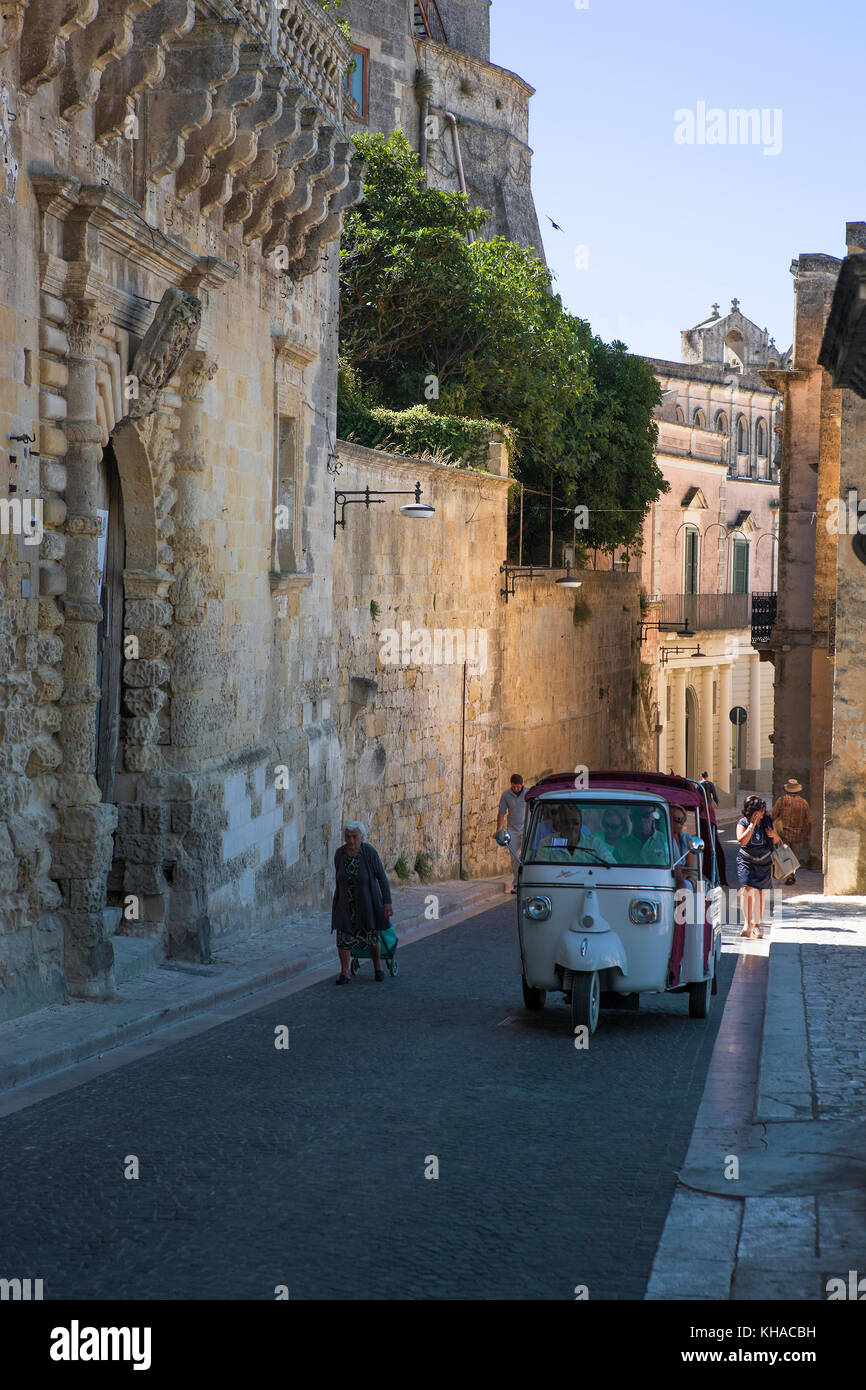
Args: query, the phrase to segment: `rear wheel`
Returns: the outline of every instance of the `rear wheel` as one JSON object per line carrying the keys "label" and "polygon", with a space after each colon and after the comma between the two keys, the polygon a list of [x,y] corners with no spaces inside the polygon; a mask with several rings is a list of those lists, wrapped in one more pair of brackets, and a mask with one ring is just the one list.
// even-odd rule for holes
{"label": "rear wheel", "polygon": [[599,975],[597,971],[576,973],[573,979],[571,1000],[572,1022],[573,1029],[579,1027],[586,1027],[590,1035],[594,1033],[598,1025],[601,993]]}
{"label": "rear wheel", "polygon": [[710,1010],[714,975],[704,981],[689,983],[689,1013],[692,1018],[706,1019]]}
{"label": "rear wheel", "polygon": [[538,1011],[544,1008],[546,1000],[546,991],[541,989],[529,986],[524,976],[522,982],[522,988],[524,1005],[527,1010]]}

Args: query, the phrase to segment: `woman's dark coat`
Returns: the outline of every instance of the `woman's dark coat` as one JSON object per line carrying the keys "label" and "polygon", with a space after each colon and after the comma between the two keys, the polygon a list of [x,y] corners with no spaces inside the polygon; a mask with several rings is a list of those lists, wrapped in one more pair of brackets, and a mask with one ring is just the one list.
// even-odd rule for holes
{"label": "woman's dark coat", "polygon": [[362,858],[354,884],[355,907],[356,915],[354,926],[351,922],[347,892],[346,855],[345,846],[341,846],[335,853],[336,886],[332,906],[332,931],[339,930],[346,933],[384,930],[388,923],[383,910],[384,905],[392,902],[390,882],[380,857],[372,845],[362,842],[359,853]]}

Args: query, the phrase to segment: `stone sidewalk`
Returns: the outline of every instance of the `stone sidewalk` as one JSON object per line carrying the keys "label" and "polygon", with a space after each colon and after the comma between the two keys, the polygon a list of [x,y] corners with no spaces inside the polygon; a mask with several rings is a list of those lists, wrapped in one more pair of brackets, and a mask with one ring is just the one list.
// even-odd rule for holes
{"label": "stone sidewalk", "polygon": [[[330,923],[330,909],[294,918],[284,926],[214,950],[213,962],[204,966],[156,959],[157,942],[115,936],[117,995],[111,1001],[55,1004],[0,1025],[0,1096],[25,1083],[35,1081],[186,1020],[208,1013],[229,1001],[250,995],[332,962],[335,976],[339,968]],[[394,922],[399,940],[410,939],[443,923],[450,924],[510,900],[511,874],[498,878],[435,882],[425,885],[393,888]],[[432,894],[437,899],[435,920],[424,915]]]}
{"label": "stone sidewalk", "polygon": [[725,929],[726,949],[740,953],[687,1158],[679,1180],[645,1297],[652,1300],[825,1300],[866,1279],[866,898],[827,898],[809,890],[819,875],[801,872],[797,886],[788,888],[764,942],[741,942],[734,927]]}

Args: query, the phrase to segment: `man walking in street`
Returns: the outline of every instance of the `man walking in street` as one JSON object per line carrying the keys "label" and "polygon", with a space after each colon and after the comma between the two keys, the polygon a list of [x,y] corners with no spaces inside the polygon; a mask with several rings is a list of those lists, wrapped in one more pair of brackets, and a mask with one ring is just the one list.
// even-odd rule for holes
{"label": "man walking in street", "polygon": [[[801,862],[801,867],[808,867],[812,829],[812,818],[809,803],[799,794],[802,790],[802,784],[794,778],[789,778],[784,785],[784,794],[776,801],[772,811],[773,821],[782,839],[792,850]],[[795,874],[791,873],[784,881],[790,885],[796,882]]]}
{"label": "man walking in street", "polygon": [[[524,780],[521,774],[512,774],[510,780],[510,789],[505,791],[500,798],[497,822],[497,831],[507,828],[512,838],[512,847],[519,856],[521,851],[526,811]],[[512,894],[517,893],[517,867],[515,863]]]}
{"label": "man walking in street", "polygon": [[719,804],[719,800],[714,783],[710,779],[707,771],[701,771],[701,781],[706,788],[708,794],[717,807]]}

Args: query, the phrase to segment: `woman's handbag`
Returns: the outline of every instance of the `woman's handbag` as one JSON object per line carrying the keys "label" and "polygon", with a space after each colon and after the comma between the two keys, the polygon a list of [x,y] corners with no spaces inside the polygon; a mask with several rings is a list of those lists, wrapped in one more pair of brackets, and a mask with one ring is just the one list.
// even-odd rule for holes
{"label": "woman's handbag", "polygon": [[783,879],[795,873],[800,867],[799,861],[794,853],[787,844],[782,843],[775,847],[772,853],[773,869],[773,877],[777,879]]}

